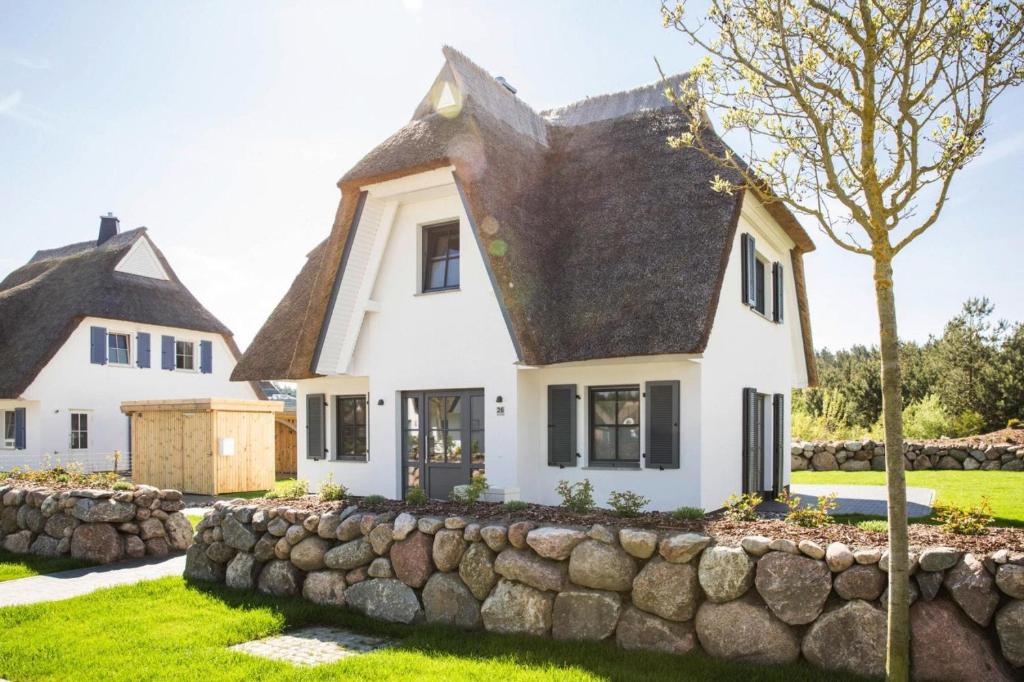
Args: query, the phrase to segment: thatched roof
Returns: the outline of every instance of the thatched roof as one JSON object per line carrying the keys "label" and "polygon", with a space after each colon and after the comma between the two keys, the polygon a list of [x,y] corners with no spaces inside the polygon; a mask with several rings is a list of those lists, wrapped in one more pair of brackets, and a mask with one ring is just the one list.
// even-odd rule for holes
{"label": "thatched roof", "polygon": [[115,271],[116,266],[138,240],[148,238],[144,227],[114,235],[99,246],[95,240],[37,252],[27,264],[9,274],[0,285],[0,398],[18,398],[86,316],[181,328],[223,335],[236,357],[240,355],[229,330],[206,309],[199,302],[178,279],[161,252],[149,241],[169,279],[163,280]]}
{"label": "thatched roof", "polygon": [[[716,174],[728,175],[697,151],[672,151],[664,140],[686,127],[685,115],[663,98],[664,82],[590,99],[538,114],[459,52],[445,47],[446,64],[409,123],[369,153],[341,178],[342,200],[331,236],[309,254],[306,265],[236,368],[234,378],[299,379],[313,376],[319,338],[362,186],[435,168],[452,165],[476,235],[480,242],[514,343],[523,363],[533,365],[641,355],[703,352],[708,339],[743,197],[713,193],[708,182]],[[776,204],[769,209],[796,244],[794,259],[815,246],[791,214]],[[809,377],[815,379],[809,328],[803,324]],[[436,105],[445,87],[457,106],[439,110]],[[801,321],[806,321],[806,298],[800,290]]]}

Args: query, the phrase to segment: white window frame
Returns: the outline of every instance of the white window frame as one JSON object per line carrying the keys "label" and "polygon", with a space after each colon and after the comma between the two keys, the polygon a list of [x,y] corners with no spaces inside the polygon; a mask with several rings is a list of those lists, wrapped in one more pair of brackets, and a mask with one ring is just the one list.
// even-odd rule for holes
{"label": "white window frame", "polygon": [[[87,410],[69,410],[69,450],[79,452],[89,451],[91,435],[90,430],[91,412]],[[85,434],[85,447],[74,447],[74,436],[76,432]],[[75,429],[75,416],[84,416],[86,420],[85,425],[85,429]]]}
{"label": "white window frame", "polygon": [[[106,346],[107,364],[114,367],[131,367],[133,355],[132,348],[132,333],[118,330],[107,330]],[[110,336],[122,336],[126,338],[127,361],[123,363],[112,361],[110,355]]]}
{"label": "white window frame", "polygon": [[[175,338],[174,361],[174,371],[185,372],[197,372],[199,368],[199,364],[197,356],[197,351],[199,344],[195,340],[187,339]],[[179,355],[178,348],[178,344],[188,344],[191,348],[191,368],[178,366]]]}
{"label": "white window frame", "polygon": [[[4,432],[4,436],[0,445],[4,449],[14,449],[16,438],[15,411],[12,409],[8,410],[6,409],[1,411],[2,412]],[[9,423],[12,435],[9,439],[6,436],[8,425]]]}

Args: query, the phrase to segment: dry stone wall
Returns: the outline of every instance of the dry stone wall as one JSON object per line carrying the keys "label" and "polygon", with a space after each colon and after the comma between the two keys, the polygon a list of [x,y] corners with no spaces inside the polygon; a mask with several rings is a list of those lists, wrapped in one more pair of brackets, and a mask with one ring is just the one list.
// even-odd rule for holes
{"label": "dry stone wall", "polygon": [[[268,508],[220,503],[202,519],[187,555],[186,577],[279,596],[300,597],[319,604],[347,607],[382,620],[403,623],[436,623],[500,633],[518,633],[577,641],[611,640],[624,649],[684,653],[700,649],[715,657],[767,664],[789,663],[802,658],[819,668],[882,675],[884,668],[888,555],[882,550],[750,536],[734,547],[695,533],[661,533],[640,529],[536,527],[532,521],[481,524],[466,518],[360,513],[355,506],[319,513],[291,508]],[[914,668],[917,679],[972,680],[1010,680],[1024,672],[1024,552],[999,551],[982,557],[942,546],[915,553],[911,580]]]}
{"label": "dry stone wall", "polygon": [[[907,470],[991,470],[1024,471],[1024,445],[1000,444],[956,445],[945,445],[933,442],[904,442],[904,463]],[[885,444],[870,440],[838,441],[799,442],[793,444],[791,450],[792,471],[836,471],[885,471]]]}
{"label": "dry stone wall", "polygon": [[89,489],[56,491],[49,489],[6,484],[0,486],[0,548],[15,554],[30,554],[54,557],[67,555],[90,563],[105,564],[128,558],[166,555],[173,551],[185,551],[192,543],[193,530],[191,524],[181,511],[184,507],[181,492],[141,485],[129,490],[107,490]]}

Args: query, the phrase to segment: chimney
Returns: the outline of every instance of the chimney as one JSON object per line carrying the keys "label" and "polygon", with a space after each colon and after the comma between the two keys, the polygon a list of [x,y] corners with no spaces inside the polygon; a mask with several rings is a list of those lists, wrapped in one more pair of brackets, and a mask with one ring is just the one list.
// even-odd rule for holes
{"label": "chimney", "polygon": [[112,237],[119,233],[119,220],[110,212],[105,216],[101,216],[101,220],[97,242],[97,246],[102,245]]}
{"label": "chimney", "polygon": [[505,77],[501,76],[496,76],[495,80],[510,92],[514,95],[517,93],[517,89],[510,84]]}

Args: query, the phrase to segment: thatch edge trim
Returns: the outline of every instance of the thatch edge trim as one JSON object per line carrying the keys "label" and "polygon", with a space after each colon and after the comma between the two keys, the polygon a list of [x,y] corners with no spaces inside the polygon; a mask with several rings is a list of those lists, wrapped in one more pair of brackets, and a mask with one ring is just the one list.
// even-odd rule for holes
{"label": "thatch edge trim", "polygon": [[807,374],[808,387],[818,386],[818,377],[811,330],[809,309],[806,288],[806,282],[802,256],[804,252],[796,247],[791,250],[791,262],[798,303],[799,320],[801,327],[801,333],[803,341],[803,352]]}

